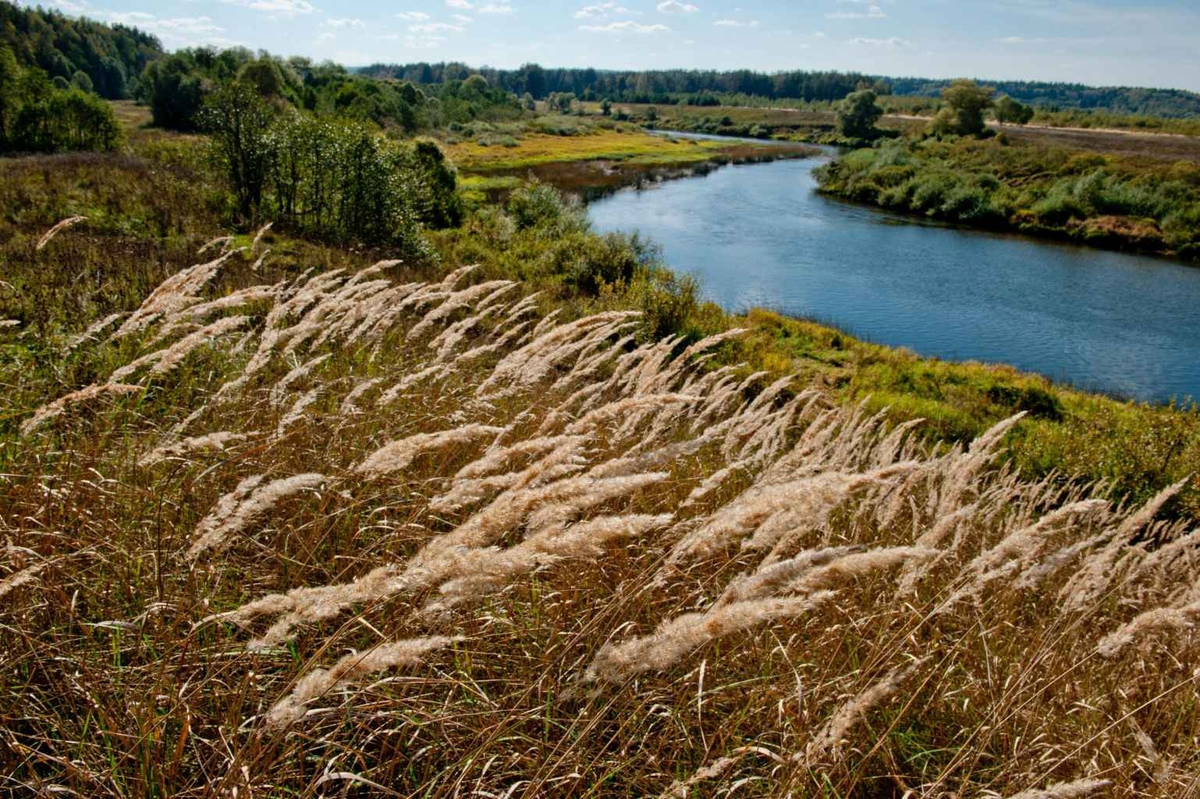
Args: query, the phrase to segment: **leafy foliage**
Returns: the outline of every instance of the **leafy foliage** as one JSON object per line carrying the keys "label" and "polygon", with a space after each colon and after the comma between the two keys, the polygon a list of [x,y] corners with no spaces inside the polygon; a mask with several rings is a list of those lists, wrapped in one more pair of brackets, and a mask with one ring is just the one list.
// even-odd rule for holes
{"label": "leafy foliage", "polygon": [[46,152],[90,150],[113,150],[120,139],[121,132],[111,108],[97,97],[78,88],[58,88],[51,82],[45,72],[36,67],[21,70],[8,47],[0,46],[0,152]]}
{"label": "leafy foliage", "polygon": [[[85,19],[75,19],[53,10],[24,8],[5,0],[0,0],[0,47],[9,46],[20,66],[41,68],[52,79],[57,77],[76,82],[77,87],[87,91],[93,90],[105,99],[123,99],[131,96],[138,78],[146,66],[164,54],[158,38],[134,28],[118,24],[111,26]],[[74,78],[79,71],[88,77],[90,88]]]}

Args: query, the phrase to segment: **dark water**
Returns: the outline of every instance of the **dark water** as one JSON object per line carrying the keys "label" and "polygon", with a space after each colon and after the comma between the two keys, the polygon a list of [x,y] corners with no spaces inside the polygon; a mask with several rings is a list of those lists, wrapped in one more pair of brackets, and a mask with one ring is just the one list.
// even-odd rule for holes
{"label": "dark water", "polygon": [[723,168],[706,176],[664,183],[647,189],[623,191],[590,204],[588,213],[599,231],[640,231],[661,244],[671,267],[698,275],[708,297],[731,311],[760,306],[832,323],[859,337],[945,359],[1006,363],[1084,388],[1153,401],[1200,396],[1200,269],[1158,259],[932,225],[818,196],[811,173],[825,158]]}

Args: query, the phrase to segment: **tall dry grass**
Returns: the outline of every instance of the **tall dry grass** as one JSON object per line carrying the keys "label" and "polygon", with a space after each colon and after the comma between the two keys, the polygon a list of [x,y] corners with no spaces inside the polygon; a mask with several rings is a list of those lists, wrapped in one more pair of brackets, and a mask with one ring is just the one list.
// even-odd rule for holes
{"label": "tall dry grass", "polygon": [[[1199,533],[1159,519],[1177,486],[1142,508],[1114,505],[1101,490],[1058,478],[1032,482],[999,463],[1011,419],[967,447],[930,444],[858,406],[842,407],[818,389],[711,360],[734,331],[699,342],[645,340],[636,314],[610,309],[575,318],[538,314],[522,287],[470,267],[428,280],[391,261],[357,273],[315,271],[251,285],[261,265],[234,251],[166,279],[105,342],[96,336],[121,316],[91,324],[73,346],[123,359],[108,378],[31,407],[2,480],[0,576],[0,723],[6,791],[98,795],[198,795],[643,796],[1189,796],[1200,786]],[[247,286],[209,297],[219,271],[236,270]]]}

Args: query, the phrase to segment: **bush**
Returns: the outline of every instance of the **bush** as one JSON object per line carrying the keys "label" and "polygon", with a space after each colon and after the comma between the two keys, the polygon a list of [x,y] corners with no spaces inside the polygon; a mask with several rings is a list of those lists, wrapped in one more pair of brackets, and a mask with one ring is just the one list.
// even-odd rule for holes
{"label": "bush", "polygon": [[9,72],[0,85],[0,94],[6,95],[0,107],[0,151],[50,152],[67,151],[107,151],[115,149],[121,138],[121,131],[111,108],[96,96],[74,88],[57,88],[40,69],[30,69],[23,72]]}

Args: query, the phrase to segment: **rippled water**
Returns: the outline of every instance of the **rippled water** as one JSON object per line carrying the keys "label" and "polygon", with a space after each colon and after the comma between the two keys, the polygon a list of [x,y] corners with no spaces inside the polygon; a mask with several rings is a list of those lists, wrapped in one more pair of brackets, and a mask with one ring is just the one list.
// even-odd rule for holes
{"label": "rippled water", "polygon": [[1156,401],[1200,395],[1200,269],[1159,259],[932,225],[817,195],[812,172],[826,157],[725,168],[706,175],[618,193],[590,204],[588,213],[599,231],[641,231],[662,245],[667,262],[675,269],[698,275],[709,298],[734,311],[757,305],[828,322],[865,339],[947,359],[1007,363],[1085,388]]}

